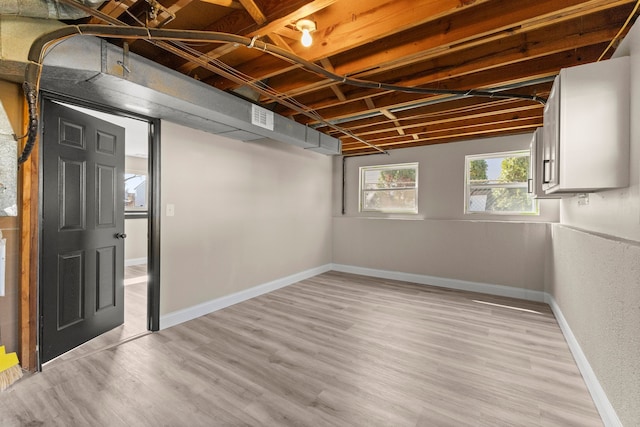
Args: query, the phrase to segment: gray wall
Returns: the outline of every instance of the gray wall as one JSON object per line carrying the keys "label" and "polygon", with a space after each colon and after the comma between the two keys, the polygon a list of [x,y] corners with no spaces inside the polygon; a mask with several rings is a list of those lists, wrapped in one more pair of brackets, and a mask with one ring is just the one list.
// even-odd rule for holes
{"label": "gray wall", "polygon": [[[161,314],[167,314],[297,273],[331,263],[331,158],[282,143],[244,143],[163,121],[161,159],[161,195],[163,214],[161,222]],[[167,203],[175,206],[175,216],[166,216]]]}
{"label": "gray wall", "polygon": [[[548,244],[548,221],[558,221],[558,200],[540,200],[540,216],[511,216],[478,214],[464,215],[464,179],[465,155],[528,149],[532,134],[524,134],[508,137],[488,138],[455,143],[412,148],[391,151],[389,155],[377,155],[349,158],[346,164],[346,213],[341,215],[341,195],[342,165],[339,158],[334,161],[334,203],[333,262],[340,264],[507,286],[525,290],[544,291],[544,274],[545,250]],[[415,215],[395,215],[358,213],[358,167],[379,164],[390,164],[419,161],[419,213]]]}
{"label": "gray wall", "polygon": [[553,260],[552,279],[549,284],[548,292],[554,297],[605,393],[624,426],[640,426],[640,317],[640,244],[621,240],[607,236],[601,236],[560,225],[554,225],[552,242]]}
{"label": "gray wall", "polygon": [[628,188],[589,194],[589,206],[579,206],[575,197],[561,202],[561,223],[553,226],[553,255],[549,273],[548,291],[556,300],[623,425],[628,426],[640,425],[640,302],[640,119],[640,26],[636,24],[616,51],[616,55],[631,54],[631,127],[630,184]]}

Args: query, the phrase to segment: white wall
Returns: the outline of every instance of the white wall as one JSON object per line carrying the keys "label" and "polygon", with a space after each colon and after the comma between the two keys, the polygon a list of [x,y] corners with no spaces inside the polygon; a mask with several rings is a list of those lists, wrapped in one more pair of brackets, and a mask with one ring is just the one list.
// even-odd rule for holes
{"label": "white wall", "polygon": [[[148,221],[146,217],[142,218],[125,219],[125,233],[127,237],[125,241],[125,265],[133,265],[145,263],[147,258],[148,230]],[[142,157],[126,156],[125,161],[125,172],[148,175],[148,159]],[[129,133],[126,134],[129,138]]]}
{"label": "white wall", "polygon": [[589,204],[585,206],[579,206],[576,197],[565,200],[561,205],[561,220],[563,224],[640,242],[640,26],[635,25],[625,39],[623,43],[616,51],[616,56],[624,56],[631,55],[631,127],[630,164],[630,185],[626,188],[598,192],[589,194]]}
{"label": "white wall", "polygon": [[561,223],[552,227],[552,261],[549,266],[548,291],[555,299],[620,421],[626,426],[640,426],[640,302],[640,119],[640,27],[636,23],[615,55],[631,54],[631,122],[630,187],[589,194],[589,206],[578,206],[576,197],[561,202]]}
{"label": "white wall", "polygon": [[125,243],[125,265],[134,265],[146,263],[147,257],[148,231],[148,222],[147,218],[135,218],[133,219],[125,219],[125,227],[124,231],[127,236]]}
{"label": "white wall", "polygon": [[[161,199],[163,214],[161,221],[161,315],[184,309],[284,277],[331,263],[331,158],[282,143],[244,143],[162,121],[161,176]],[[175,216],[166,216],[167,204],[175,205]]]}
{"label": "white wall", "polygon": [[[346,215],[341,215],[341,195],[342,165],[340,158],[334,161],[334,206],[333,261],[337,264],[423,275],[517,288],[526,291],[544,291],[544,259],[549,237],[548,222],[558,220],[558,200],[540,200],[540,216],[509,216],[480,214],[464,215],[464,179],[465,155],[528,149],[532,134],[480,139],[462,142],[394,150],[388,155],[377,155],[347,158],[346,163]],[[379,164],[389,164],[419,161],[419,214],[397,216],[358,213],[358,167]]]}

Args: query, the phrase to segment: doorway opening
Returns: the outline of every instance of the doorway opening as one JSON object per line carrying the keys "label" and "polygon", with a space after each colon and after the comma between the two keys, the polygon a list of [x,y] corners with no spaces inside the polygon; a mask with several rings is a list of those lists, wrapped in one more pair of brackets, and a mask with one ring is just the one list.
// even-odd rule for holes
{"label": "doorway opening", "polygon": [[[39,345],[39,369],[45,368],[86,356],[100,350],[118,345],[159,329],[159,133],[159,120],[118,111],[109,110],[81,102],[45,96],[46,101],[111,124],[124,129],[124,167],[118,170],[118,186],[124,187],[113,196],[123,199],[114,205],[124,217],[124,231],[115,233],[115,238],[123,240],[123,250],[113,250],[117,257],[122,259],[106,262],[110,269],[111,265],[124,270],[124,274],[116,277],[123,289],[116,291],[123,293],[124,305],[123,323],[111,328],[55,357],[45,356],[42,343],[46,342],[43,325],[40,326]],[[47,278],[41,278],[40,289],[40,312],[38,318],[44,323],[53,321],[42,316],[47,302],[41,299],[47,297],[43,282]],[[100,196],[94,196],[97,204],[96,212],[101,212]],[[43,208],[42,220],[45,224],[47,210]],[[96,271],[95,276],[104,277],[103,271]],[[104,291],[96,290],[94,300]],[[84,314],[90,309],[84,308],[77,311]],[[97,162],[96,170],[105,169]],[[96,263],[102,268],[99,254]],[[99,248],[96,253],[105,252],[104,248]],[[41,190],[41,200],[47,197]],[[107,273],[107,279],[112,280],[111,273]],[[48,245],[47,241],[41,241],[41,245]],[[97,187],[99,173],[95,177]],[[94,256],[87,252],[87,258]],[[87,306],[93,305],[93,299]],[[103,308],[96,307],[98,312]],[[58,300],[62,294],[58,292]],[[116,299],[114,291],[114,306]],[[95,322],[89,318],[89,323]]]}

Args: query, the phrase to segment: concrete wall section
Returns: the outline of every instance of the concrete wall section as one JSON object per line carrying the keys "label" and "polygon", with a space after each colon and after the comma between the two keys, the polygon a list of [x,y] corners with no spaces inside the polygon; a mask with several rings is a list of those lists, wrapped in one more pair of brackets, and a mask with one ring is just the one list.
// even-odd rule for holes
{"label": "concrete wall section", "polygon": [[[331,158],[279,142],[259,143],[244,143],[167,122],[162,122],[161,193],[163,215],[161,223],[161,315],[181,310],[303,271],[331,263],[331,196]],[[167,208],[174,207],[175,214],[167,217]]]}

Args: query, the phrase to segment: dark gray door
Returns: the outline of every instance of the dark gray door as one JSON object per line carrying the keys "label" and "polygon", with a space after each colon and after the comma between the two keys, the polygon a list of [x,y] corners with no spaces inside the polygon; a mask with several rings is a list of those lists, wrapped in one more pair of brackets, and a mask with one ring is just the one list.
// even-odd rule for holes
{"label": "dark gray door", "polygon": [[43,107],[42,175],[43,179],[42,232],[42,258],[40,278],[41,363],[45,362],[123,323],[124,319],[124,145],[125,129],[50,101],[45,101]]}

